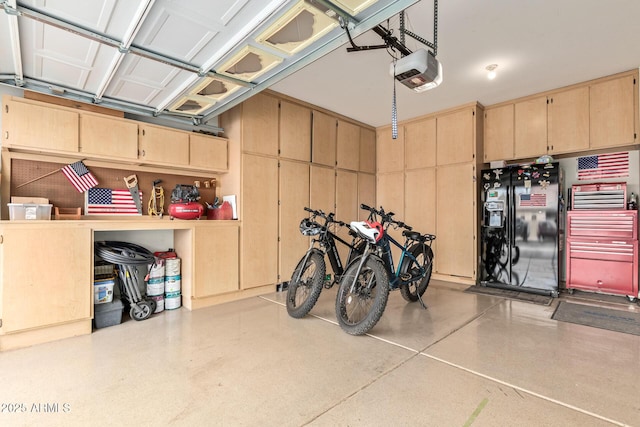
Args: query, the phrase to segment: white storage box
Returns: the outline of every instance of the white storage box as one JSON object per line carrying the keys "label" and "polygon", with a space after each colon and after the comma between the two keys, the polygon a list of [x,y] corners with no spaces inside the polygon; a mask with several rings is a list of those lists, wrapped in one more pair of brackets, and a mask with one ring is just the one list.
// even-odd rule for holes
{"label": "white storage box", "polygon": [[114,280],[106,280],[94,281],[94,304],[101,304],[110,302],[113,300],[113,296]]}
{"label": "white storage box", "polygon": [[9,213],[10,220],[51,220],[51,214],[52,204],[39,204],[17,203],[8,203]]}

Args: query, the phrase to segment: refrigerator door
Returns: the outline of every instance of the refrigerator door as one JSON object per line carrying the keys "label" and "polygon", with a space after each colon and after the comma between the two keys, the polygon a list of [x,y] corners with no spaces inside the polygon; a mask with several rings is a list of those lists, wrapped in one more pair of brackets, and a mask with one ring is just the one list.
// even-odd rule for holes
{"label": "refrigerator door", "polygon": [[516,263],[512,263],[512,280],[511,284],[523,288],[522,290],[557,295],[558,291],[558,220],[559,178],[558,163],[541,165],[530,165],[513,168],[512,173],[513,195],[511,203],[513,213],[514,245],[518,248],[519,258]]}
{"label": "refrigerator door", "polygon": [[512,234],[511,219],[512,213],[509,209],[510,202],[511,174],[509,168],[482,170],[481,177],[483,211],[481,229],[481,254],[480,281],[485,284],[498,283],[510,284],[511,280],[511,268],[513,253],[510,243],[513,239]]}

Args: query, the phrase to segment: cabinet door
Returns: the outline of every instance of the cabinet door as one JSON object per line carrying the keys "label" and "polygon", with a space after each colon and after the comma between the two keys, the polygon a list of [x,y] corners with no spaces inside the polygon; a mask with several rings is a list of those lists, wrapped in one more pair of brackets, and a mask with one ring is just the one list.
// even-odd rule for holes
{"label": "cabinet door", "polygon": [[189,134],[189,165],[207,170],[220,171],[228,171],[228,139],[194,134]]}
{"label": "cabinet door", "polygon": [[405,181],[405,221],[416,230],[422,233],[428,233],[435,234],[436,230],[436,172],[435,167],[407,171]]}
{"label": "cabinet door", "polygon": [[[2,332],[6,333],[42,327],[91,318],[92,298],[92,256],[93,252],[91,230],[87,228],[48,227],[44,228],[4,229],[2,233],[2,284]],[[65,250],[60,250],[63,242]],[[36,261],[38,268],[33,268]]]}
{"label": "cabinet door", "polygon": [[279,105],[278,99],[264,94],[259,93],[246,100],[242,105],[242,150],[246,152],[271,155],[276,156],[278,153],[278,127]]}
{"label": "cabinet door", "polygon": [[189,135],[187,132],[174,130],[145,124],[140,124],[139,147],[139,159],[151,163],[174,165],[189,165]]}
{"label": "cabinet door", "polygon": [[475,237],[476,217],[474,168],[473,164],[462,164],[436,168],[436,220],[437,252],[435,256],[436,271],[441,274],[475,278]]}
{"label": "cabinet door", "polygon": [[469,162],[473,161],[475,156],[475,125],[476,121],[474,108],[467,108],[437,117],[437,164],[440,165]]}
{"label": "cabinet door", "polygon": [[115,159],[119,158],[131,160],[136,160],[138,157],[138,124],[127,120],[86,114],[80,114],[80,152],[82,153],[104,157],[108,159]]}
{"label": "cabinet door", "polygon": [[197,260],[194,264],[194,276],[195,280],[194,293],[195,298],[206,297],[239,290],[239,242],[239,230],[237,226],[206,228],[194,227],[194,248]]}
{"label": "cabinet door", "polygon": [[322,210],[326,213],[335,212],[335,184],[336,178],[334,169],[312,165],[311,167],[310,186],[310,208],[317,210]]}
{"label": "cabinet door", "polygon": [[279,170],[280,192],[280,200],[279,209],[280,213],[279,244],[280,263],[279,268],[279,278],[281,282],[289,280],[298,262],[308,248],[309,242],[308,238],[302,235],[299,230],[300,221],[309,214],[303,208],[309,206],[310,183],[309,178],[310,173],[308,164],[281,160]]}
{"label": "cabinet door", "polygon": [[637,89],[634,75],[624,76],[624,77],[595,84],[590,87],[590,148],[600,148],[631,145],[637,143],[635,136],[635,121],[634,94]]}
{"label": "cabinet door", "polygon": [[242,203],[242,228],[241,261],[242,270],[241,281],[242,289],[257,287],[277,283],[278,225],[278,165],[276,159],[246,154],[243,156]]}
{"label": "cabinet door", "polygon": [[357,220],[366,220],[368,216],[368,212],[360,209],[360,205],[364,204],[372,207],[376,206],[376,177],[374,174],[362,173],[358,173],[358,211]]}
{"label": "cabinet door", "polygon": [[406,161],[406,169],[412,169],[436,166],[436,118],[432,118],[410,123],[405,126],[405,139]]}
{"label": "cabinet door", "polygon": [[55,151],[77,153],[79,137],[79,113],[23,102],[11,100],[11,98],[4,98],[8,101],[3,102],[3,139],[2,146],[15,146]]}
{"label": "cabinet door", "polygon": [[312,163],[334,167],[336,163],[337,125],[337,119],[321,112],[313,111],[312,144]]}
{"label": "cabinet door", "polygon": [[548,150],[549,154],[571,153],[589,148],[589,87],[580,87],[578,88],[557,93],[549,97],[548,112]]}
{"label": "cabinet door", "polygon": [[[336,218],[347,223],[357,220],[359,207],[358,206],[358,176],[357,172],[338,170],[336,174]],[[343,263],[346,262],[349,248],[341,243],[337,242],[339,253]],[[336,231],[338,235],[345,241],[350,242],[351,238],[348,233],[348,227],[338,227]]]}
{"label": "cabinet door", "polygon": [[497,160],[509,160],[514,158],[514,108],[513,104],[510,104],[485,110],[484,139],[484,161],[486,163]]}
{"label": "cabinet door", "polygon": [[547,153],[547,96],[542,96],[515,103],[515,158],[520,159],[538,157]]}
{"label": "cabinet door", "polygon": [[285,101],[281,101],[280,122],[280,156],[286,158],[310,162],[311,152],[311,110],[307,108]]}
{"label": "cabinet door", "polygon": [[338,120],[337,137],[337,162],[336,164],[338,168],[351,170],[355,171],[359,170],[360,144],[360,127],[348,122]]}
{"label": "cabinet door", "polygon": [[360,158],[359,167],[361,172],[374,173],[376,172],[376,138],[375,131],[361,127],[360,136]]}
{"label": "cabinet door", "polygon": [[378,172],[382,173],[389,172],[396,172],[403,171],[405,166],[404,133],[404,126],[399,126],[397,139],[392,139],[392,131],[391,126],[377,131],[376,155]]}
{"label": "cabinet door", "polygon": [[[395,173],[378,174],[376,190],[377,190],[377,203],[376,208],[382,206],[386,212],[393,212],[396,220],[404,221],[404,172],[393,172]],[[402,240],[401,230],[396,230],[390,229],[389,232],[392,237],[398,241]],[[393,246],[392,253],[394,260],[398,260],[400,255],[400,250]]]}

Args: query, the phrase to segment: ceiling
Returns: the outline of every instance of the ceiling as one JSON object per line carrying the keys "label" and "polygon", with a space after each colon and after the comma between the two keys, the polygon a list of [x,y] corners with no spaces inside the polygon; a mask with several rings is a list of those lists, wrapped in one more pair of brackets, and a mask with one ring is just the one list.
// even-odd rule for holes
{"label": "ceiling", "polygon": [[[315,15],[312,33],[319,38],[309,43],[300,35],[292,45],[289,34],[278,40],[288,20],[281,15],[294,8],[304,9],[293,33],[305,34],[304,19],[329,5],[365,3],[346,17],[357,45],[381,45],[382,39],[369,29],[380,22],[399,36],[398,12],[406,10],[406,28],[430,42],[434,42],[433,0],[309,0],[94,0],[81,2],[66,0],[1,0],[0,25],[0,83],[96,103],[135,114],[159,116],[171,120],[185,121],[203,128],[220,113],[261,90],[268,88],[374,126],[390,125],[394,82],[388,71],[392,59],[386,49],[347,53],[347,37],[338,20]],[[443,68],[443,83],[431,90],[418,94],[399,83],[396,87],[398,120],[404,120],[474,101],[487,105],[639,67],[640,2],[636,0],[612,0],[605,9],[602,1],[590,0],[481,1],[447,0],[439,2],[437,56]],[[262,60],[259,71],[238,65],[255,54]],[[488,81],[486,66],[498,63],[496,79]],[[406,46],[414,51],[425,46],[407,36]],[[17,26],[18,40],[12,37],[11,28]],[[311,2],[316,9],[305,8]]]}

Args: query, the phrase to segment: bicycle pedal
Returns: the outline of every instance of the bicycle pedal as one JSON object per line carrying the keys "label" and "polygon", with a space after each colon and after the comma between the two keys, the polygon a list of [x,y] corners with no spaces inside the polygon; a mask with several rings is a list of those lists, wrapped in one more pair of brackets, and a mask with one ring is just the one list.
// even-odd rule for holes
{"label": "bicycle pedal", "polygon": [[400,274],[400,279],[403,281],[409,281],[412,277],[413,276],[409,273],[404,273]]}
{"label": "bicycle pedal", "polygon": [[334,282],[329,281],[325,281],[323,286],[325,290],[326,289],[329,289],[333,287],[334,283]]}

